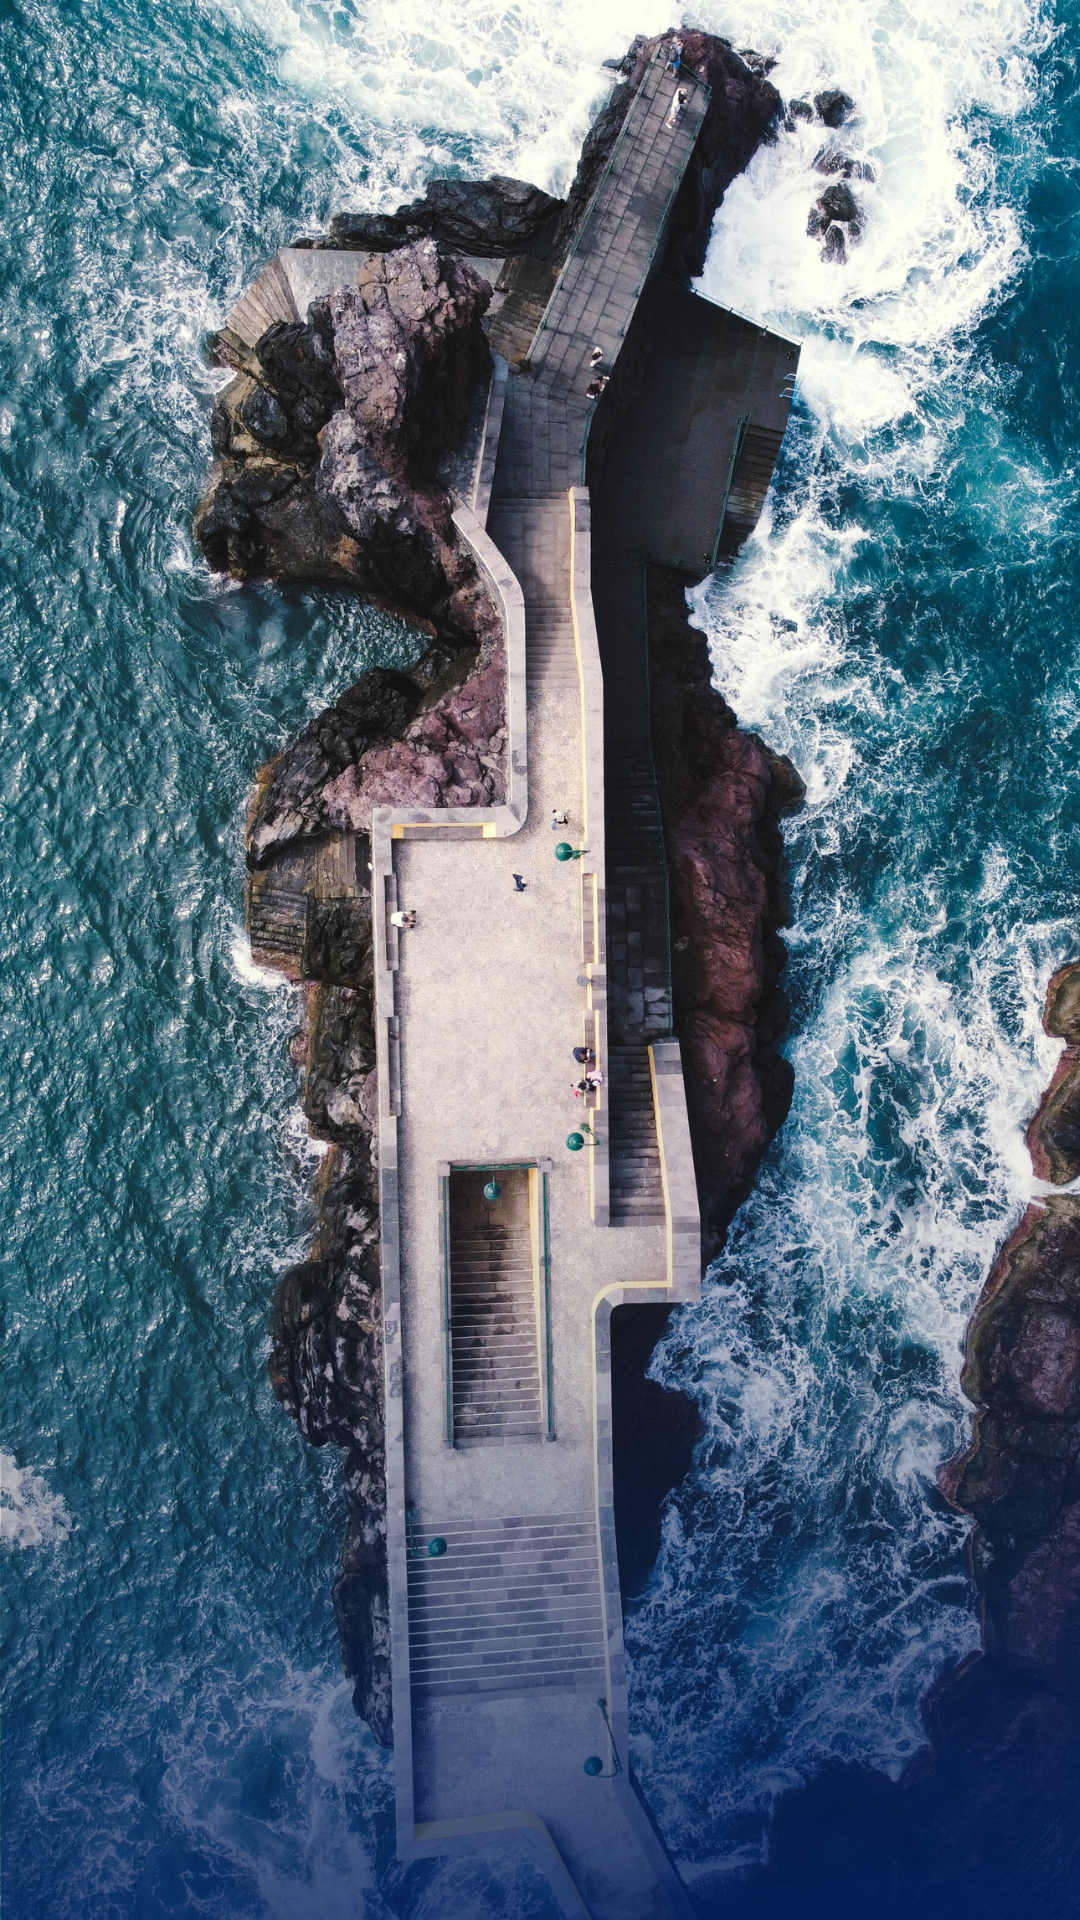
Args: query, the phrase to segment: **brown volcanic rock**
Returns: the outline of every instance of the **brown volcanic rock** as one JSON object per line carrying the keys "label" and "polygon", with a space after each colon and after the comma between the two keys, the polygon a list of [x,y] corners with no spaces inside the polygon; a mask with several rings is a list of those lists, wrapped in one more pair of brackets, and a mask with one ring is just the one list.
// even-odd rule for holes
{"label": "brown volcanic rock", "polygon": [[1080,1174],[1080,964],[1073,964],[1058,971],[1049,982],[1042,1024],[1048,1034],[1065,1039],[1067,1043],[1052,1080],[1029,1127],[1026,1139],[1036,1175],[1055,1184],[1068,1184]]}
{"label": "brown volcanic rock", "polygon": [[[940,1483],[948,1498],[979,1521],[971,1541],[971,1565],[983,1599],[984,1643],[990,1661],[1080,1704],[1080,1197],[1061,1195],[1031,1206],[996,1258],[968,1327],[962,1385],[980,1407],[969,1450],[943,1470]],[[1048,991],[1044,1025],[1074,1047],[1080,1018],[1080,966],[1074,964],[1055,975]],[[1046,1154],[1045,1122],[1053,1107],[1044,1099],[1029,1134],[1038,1171],[1040,1152]],[[1060,1067],[1053,1086],[1063,1084]]]}
{"label": "brown volcanic rock", "polygon": [[475,673],[408,724],[401,739],[368,752],[325,787],[322,795],[331,824],[346,830],[368,830],[372,805],[391,804],[422,807],[492,805],[505,799],[504,761],[506,740],[505,719],[506,658],[500,645]]}
{"label": "brown volcanic rock", "polygon": [[702,1217],[703,1253],[714,1258],[731,1218],[750,1190],[759,1159],[788,1112],[793,1084],[792,1067],[774,1050],[787,1027],[790,1006],[778,982],[787,958],[778,930],[789,920],[780,815],[800,803],[804,788],[790,762],[773,754],[755,735],[744,734],[714,687],[706,640],[687,623],[683,575],[653,566],[648,572],[651,700],[654,754],[669,863],[676,1032],[681,1043]]}
{"label": "brown volcanic rock", "polygon": [[1029,1208],[1015,1234],[1010,1237],[990,1273],[968,1328],[966,1361],[962,1377],[963,1390],[977,1403],[1046,1419],[1080,1415],[1080,1198],[1063,1196]]}
{"label": "brown volcanic rock", "polygon": [[364,262],[356,288],[330,295],[326,303],[333,331],[335,368],[350,419],[382,469],[404,480],[433,474],[440,454],[457,445],[467,424],[472,394],[490,366],[490,354],[481,324],[492,290],[465,262],[427,238],[390,255],[373,253]]}

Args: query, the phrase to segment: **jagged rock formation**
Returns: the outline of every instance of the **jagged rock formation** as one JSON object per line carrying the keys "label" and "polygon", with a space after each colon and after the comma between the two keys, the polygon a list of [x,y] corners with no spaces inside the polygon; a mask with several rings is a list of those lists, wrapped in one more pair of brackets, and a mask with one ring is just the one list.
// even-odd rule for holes
{"label": "jagged rock formation", "polygon": [[456,538],[448,491],[436,476],[440,456],[460,443],[490,357],[481,323],[492,290],[465,262],[424,238],[388,254],[370,255],[356,288],[311,304],[308,323],[270,326],[215,406],[211,431],[218,460],[195,518],[195,532],[211,567],[241,579],[314,580],[353,586],[464,639],[473,635],[480,591],[474,567]]}
{"label": "jagged rock formation", "polygon": [[[862,236],[864,218],[863,211],[847,183],[853,179],[871,182],[876,178],[873,166],[853,159],[835,142],[822,145],[813,162],[815,170],[824,175],[834,177],[834,183],[825,189],[810,209],[807,226],[807,236],[821,238],[823,258],[838,265],[847,258],[848,251]],[[827,129],[834,131],[846,124],[854,110],[854,100],[840,89],[831,89],[815,96],[812,104],[804,99],[794,99],[789,103],[786,123],[789,129],[799,120],[808,122],[818,119]]]}
{"label": "jagged rock formation", "polygon": [[676,1028],[681,1045],[702,1216],[703,1257],[714,1258],[734,1213],[750,1191],[761,1156],[786,1116],[792,1095],[793,1069],[777,1050],[787,1028],[791,1007],[779,981],[788,956],[778,931],[789,922],[780,816],[803,800],[804,788],[790,761],[775,755],[758,737],[738,730],[735,716],[714,687],[706,638],[687,623],[683,575],[654,566],[649,571],[650,696],[654,758],[669,864],[673,988]]}
{"label": "jagged rock formation", "polygon": [[1072,965],[1055,974],[1049,983],[1043,1023],[1047,1033],[1067,1041],[1053,1078],[1028,1129],[1027,1142],[1036,1175],[1057,1185],[1070,1184],[1080,1173],[1080,968]]}
{"label": "jagged rock formation", "polygon": [[[988,1655],[1002,1666],[1060,1692],[1080,1709],[1080,1197],[1063,1195],[1031,1206],[995,1261],[969,1326],[962,1385],[979,1409],[970,1450],[945,1470],[942,1484],[949,1498],[978,1521],[971,1543],[971,1565],[983,1599],[984,1644]],[[1049,984],[1044,1015],[1045,1030],[1069,1043],[1028,1132],[1036,1172],[1062,1186],[1080,1174],[1080,963],[1058,971]]]}
{"label": "jagged rock formation", "polygon": [[429,181],[422,198],[402,206],[392,215],[340,213],[332,217],[328,236],[307,243],[317,247],[377,251],[391,250],[425,236],[475,256],[496,258],[522,251],[544,252],[552,242],[563,204],[533,185],[503,176],[477,182],[437,178]]}

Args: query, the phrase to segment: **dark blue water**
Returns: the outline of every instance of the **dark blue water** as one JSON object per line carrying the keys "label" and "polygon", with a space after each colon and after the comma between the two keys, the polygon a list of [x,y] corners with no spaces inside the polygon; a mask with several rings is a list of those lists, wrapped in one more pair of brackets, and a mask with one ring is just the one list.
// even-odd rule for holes
{"label": "dark blue water", "polygon": [[[515,171],[560,187],[601,84],[596,61],[667,19],[652,8],[522,5],[498,16],[464,0],[436,23],[420,5],[87,3],[3,8],[0,441],[4,710],[3,962],[6,1372],[4,1412],[5,1892],[17,1920],[540,1913],[541,1896],[476,1864],[402,1883],[392,1860],[389,1766],[352,1714],[328,1604],[342,1521],[334,1459],[304,1448],[271,1399],[263,1366],[274,1277],[306,1241],[310,1166],[285,1047],[296,1003],[252,969],[239,934],[242,812],[254,768],[370,661],[409,658],[409,631],[334,595],[228,590],[205,573],[189,541],[215,383],[200,341],[270,250],[338,205],[392,205],[436,167]],[[702,23],[783,53],[775,78],[787,93],[839,80],[864,108],[852,140],[878,164],[863,247],[841,273],[823,267],[804,235],[813,154],[794,136],[762,156],[725,205],[706,274],[708,291],[804,339],[802,393],[771,515],[733,576],[699,598],[728,696],[807,776],[811,802],[793,829],[796,1106],[701,1309],[678,1317],[656,1367],[699,1398],[708,1427],[695,1473],[671,1505],[658,1577],[631,1625],[638,1763],[673,1845],[691,1869],[754,1853],[770,1795],[836,1754],[896,1768],[918,1742],[918,1694],[977,1634],[960,1555],[963,1527],[930,1493],[936,1464],[964,1435],[957,1342],[994,1245],[1029,1192],[1019,1125],[1054,1060],[1037,1022],[1045,975],[1075,950],[1080,846],[1076,266],[1080,134],[1074,9],[870,0],[709,3]]]}

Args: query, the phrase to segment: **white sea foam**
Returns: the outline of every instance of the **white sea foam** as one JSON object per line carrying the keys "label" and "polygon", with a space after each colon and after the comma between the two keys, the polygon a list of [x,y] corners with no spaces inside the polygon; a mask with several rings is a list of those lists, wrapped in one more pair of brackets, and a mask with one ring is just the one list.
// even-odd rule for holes
{"label": "white sea foam", "polygon": [[290,982],[279,972],[259,965],[253,960],[250,942],[246,934],[237,928],[234,933],[229,946],[230,965],[235,978],[245,985],[262,988],[276,993],[296,991],[294,983]]}
{"label": "white sea foam", "polygon": [[14,1455],[4,1452],[0,1454],[0,1541],[22,1548],[59,1544],[71,1532],[73,1523],[63,1499],[51,1492],[44,1477],[28,1468],[19,1469]]}

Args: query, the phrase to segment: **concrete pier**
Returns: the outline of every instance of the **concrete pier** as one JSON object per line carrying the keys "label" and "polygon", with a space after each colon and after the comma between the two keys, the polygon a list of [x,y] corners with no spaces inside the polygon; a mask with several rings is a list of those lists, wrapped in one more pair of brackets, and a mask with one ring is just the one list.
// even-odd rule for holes
{"label": "concrete pier", "polygon": [[[403,1859],[496,1844],[529,1849],[566,1914],[601,1920],[655,1920],[692,1911],[632,1780],[611,1480],[609,1326],[615,1304],[698,1298],[700,1258],[696,1194],[678,1045],[672,1038],[663,853],[649,753],[642,569],[651,552],[701,575],[714,562],[751,413],[725,363],[749,335],[776,445],[787,413],[796,351],[678,289],[649,293],[676,336],[657,374],[663,405],[645,405],[644,435],[660,442],[655,474],[642,482],[650,446],[638,443],[601,491],[607,537],[597,553],[586,468],[593,349],[613,368],[650,278],[707,102],[704,87],[684,77],[688,104],[672,123],[673,80],[659,52],[630,107],[615,153],[525,351],[520,298],[506,345],[519,355],[488,414],[499,443],[480,460],[491,479],[458,514],[458,526],[502,595],[510,649],[513,768],[508,804],[487,820],[381,813],[372,836],[379,914],[394,899],[419,916],[378,978],[388,1075],[381,1122],[398,1849]],[[575,1044],[593,1047],[605,1081],[587,1108],[573,1098]],[[619,766],[636,754],[640,792],[613,817],[611,727]],[[609,946],[619,987],[613,1048],[609,1005]],[[718,449],[718,384],[727,395],[727,445]],[[616,843],[617,894],[609,894],[608,841]],[[569,826],[552,833],[551,811],[568,814]],[[561,838],[581,857],[558,862]],[[684,391],[678,356],[694,362]]]}
{"label": "concrete pier", "polygon": [[[631,101],[608,164],[555,281],[542,262],[514,275],[489,332],[497,363],[472,482],[459,488],[455,521],[501,613],[508,661],[506,802],[488,810],[375,808],[371,836],[386,1423],[388,1546],[398,1856],[405,1861],[494,1846],[526,1854],[548,1881],[561,1912],[578,1920],[688,1920],[693,1911],[632,1778],[612,1486],[609,1328],[616,1305],[696,1300],[701,1266],[696,1188],[678,1042],[672,1036],[666,869],[650,747],[644,569],[651,558],[699,577],[740,543],[758,515],[788,414],[798,350],[656,276],[671,208],[700,130],[709,95],[692,75],[671,76],[661,46]],[[318,293],[355,281],[355,256],[283,253],[229,317],[241,344]],[[620,354],[641,310],[618,416],[588,395],[596,350],[617,391]],[[581,1046],[592,1050],[601,1084],[576,1099]],[[398,907],[416,911],[414,929],[393,926]]]}

